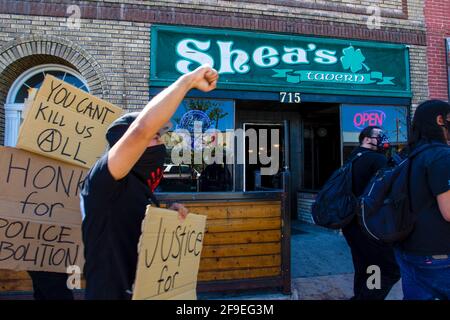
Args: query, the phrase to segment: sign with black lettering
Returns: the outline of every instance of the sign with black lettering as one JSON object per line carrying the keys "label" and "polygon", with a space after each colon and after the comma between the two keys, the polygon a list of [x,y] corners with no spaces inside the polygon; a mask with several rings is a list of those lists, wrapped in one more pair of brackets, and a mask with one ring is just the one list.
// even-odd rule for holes
{"label": "sign with black lettering", "polygon": [[106,141],[105,136],[108,125],[122,114],[122,109],[93,96],[50,75],[46,75],[45,79],[25,117],[24,121],[20,129],[17,147],[26,150],[83,167],[90,168],[106,149]]}
{"label": "sign with black lettering", "polygon": [[171,210],[156,208],[148,206],[142,229],[142,233],[139,245],[139,256],[133,295],[133,300],[162,300],[166,299],[179,300],[195,300],[198,270],[203,243],[206,221],[206,216],[190,213],[182,223],[179,219],[177,212]]}
{"label": "sign with black lettering", "polygon": [[0,269],[27,270],[62,272],[66,272],[66,268],[71,265],[76,265],[82,268],[84,263],[81,236],[81,218],[79,198],[80,188],[88,170],[14,148],[6,147],[0,147]]}

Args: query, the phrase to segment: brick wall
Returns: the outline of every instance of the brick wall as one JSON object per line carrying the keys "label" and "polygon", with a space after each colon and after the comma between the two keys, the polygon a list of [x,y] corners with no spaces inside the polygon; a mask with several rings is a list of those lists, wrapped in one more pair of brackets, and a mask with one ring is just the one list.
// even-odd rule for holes
{"label": "brick wall", "polygon": [[[79,29],[69,29],[65,18],[11,15],[0,15],[0,19],[4,21],[0,35],[0,44],[12,41],[18,37],[25,38],[44,36],[55,36],[50,41],[57,43],[64,39],[68,47],[78,47],[98,63],[97,71],[104,73],[105,79],[103,79],[105,87],[100,94],[113,103],[130,108],[138,108],[148,101],[147,84],[148,79],[150,50],[149,46],[150,28],[148,24],[99,20],[82,20]],[[61,55],[67,59],[67,52],[66,52]],[[39,49],[35,49],[36,54]]]}
{"label": "brick wall", "polygon": [[428,70],[426,60],[427,53],[426,51],[426,47],[422,46],[417,46],[411,45],[409,49],[410,53],[410,66],[411,84],[411,88],[413,95],[411,110],[412,114],[413,114],[418,104],[424,100],[428,99]]}
{"label": "brick wall", "polygon": [[[78,1],[82,17],[80,29],[68,29],[66,8],[74,2],[61,0],[57,3],[47,0],[32,0],[28,1],[2,0],[0,4],[0,105],[4,104],[7,92],[15,78],[30,65],[41,63],[63,63],[76,69],[87,79],[93,93],[127,109],[142,108],[148,100],[148,83],[150,51],[150,26],[154,23],[176,24],[245,29],[267,32],[289,33],[405,43],[410,45],[412,89],[414,94],[413,101],[414,105],[428,96],[427,71],[425,60],[425,28],[423,14],[423,0],[382,0],[376,1],[354,0],[331,1],[313,0],[306,1],[290,0],[260,0],[238,1],[209,0],[123,1],[116,0],[104,1]],[[379,5],[382,17],[380,29],[369,30],[366,25],[368,16],[365,9],[370,5]],[[0,141],[3,142],[4,121],[3,108],[0,108]],[[24,51],[41,54],[34,55],[25,64]],[[56,51],[59,57],[51,56]]]}
{"label": "brick wall", "polygon": [[[386,41],[405,42],[405,39],[397,39],[391,32],[416,33],[418,38],[425,29],[423,14],[423,0],[373,0],[369,1],[357,0],[324,1],[272,0],[225,1],[221,0],[167,0],[163,1],[109,0],[107,1],[77,1],[83,18],[109,20],[117,20],[150,23],[162,23],[265,30],[270,31],[321,34],[331,36],[369,38]],[[30,15],[67,16],[67,8],[75,3],[70,0],[61,0],[57,3],[49,0],[30,0],[25,2],[16,0],[3,0],[0,4],[0,13],[12,13]],[[368,19],[371,13],[366,10],[371,6],[377,6],[380,10],[382,25],[380,30],[370,30],[366,27]]]}
{"label": "brick wall", "polygon": [[425,5],[425,13],[427,32],[427,58],[429,70],[428,76],[429,86],[429,97],[439,99],[448,100],[448,84],[446,60],[445,42],[445,38],[450,37],[450,4],[449,0],[426,0]]}
{"label": "brick wall", "polygon": [[[365,24],[367,19],[367,6],[378,6],[384,19],[385,25],[409,28],[412,26],[419,26],[424,27],[423,23],[422,0],[318,0],[309,0],[305,1],[295,0],[251,0],[243,1],[203,0],[167,0],[161,1],[109,0],[107,1],[98,1],[106,6],[115,3],[119,3],[127,5],[146,4],[151,4],[162,8],[167,7],[181,9],[199,9],[203,11],[209,10],[213,11],[256,15],[260,15],[301,18],[312,18],[316,20],[344,21],[354,23]],[[124,8],[123,14],[126,14],[126,8]]]}
{"label": "brick wall", "polygon": [[[83,69],[82,75],[88,82],[91,92],[115,104],[127,109],[143,108],[148,101],[148,83],[150,51],[149,45],[150,33],[148,24],[120,21],[82,20],[79,31],[67,28],[66,19],[53,17],[10,15],[1,14],[0,18],[2,25],[0,36],[0,47],[15,41],[21,43],[22,50],[13,47],[0,57],[0,105],[4,105],[7,93],[14,80],[23,72],[33,65],[49,63],[61,63],[70,66],[79,71]],[[1,112],[0,131],[0,139],[3,145],[4,119],[4,109],[0,108]],[[34,56],[26,62],[21,56],[23,51],[29,51]],[[48,51],[57,53],[61,58],[48,55]],[[32,47],[28,50],[28,43],[33,43]]]}

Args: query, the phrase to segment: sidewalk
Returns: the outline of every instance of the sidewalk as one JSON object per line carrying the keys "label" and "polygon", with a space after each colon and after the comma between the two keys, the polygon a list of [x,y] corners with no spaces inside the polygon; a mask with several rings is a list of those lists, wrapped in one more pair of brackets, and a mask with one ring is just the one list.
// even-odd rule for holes
{"label": "sidewalk", "polygon": [[[292,221],[291,254],[292,295],[284,295],[278,292],[249,292],[238,294],[215,294],[199,295],[199,299],[206,299],[269,300],[345,300],[352,297],[353,283],[353,267],[350,251],[343,236],[338,232],[316,226]],[[403,298],[400,281],[394,286],[386,300],[399,300]]]}
{"label": "sidewalk", "polygon": [[[198,300],[213,300],[217,299],[226,300],[347,300],[352,296],[353,268],[350,251],[343,236],[337,232],[316,226],[293,221],[292,225],[291,248],[291,261],[292,291],[291,295],[285,295],[277,291],[250,291],[238,293],[218,293],[198,294]],[[0,300],[32,300],[32,295],[27,292],[0,296]],[[387,300],[398,300],[403,298],[400,281],[391,291]],[[82,289],[76,293],[76,299],[82,299]]]}

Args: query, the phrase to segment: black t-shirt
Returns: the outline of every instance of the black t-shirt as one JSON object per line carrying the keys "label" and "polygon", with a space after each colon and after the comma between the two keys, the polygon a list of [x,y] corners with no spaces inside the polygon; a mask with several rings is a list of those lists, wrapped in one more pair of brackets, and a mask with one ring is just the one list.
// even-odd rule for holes
{"label": "black t-shirt", "polygon": [[381,153],[359,146],[352,153],[349,158],[350,159],[359,152],[364,153],[357,159],[353,162],[352,175],[352,183],[353,191],[354,195],[358,197],[362,195],[366,187],[370,181],[377,171],[387,165],[387,158]]}
{"label": "black t-shirt", "polygon": [[149,187],[131,173],[119,181],[114,180],[109,171],[107,164],[107,153],[93,166],[85,180],[81,195],[81,207],[84,217],[82,227],[85,257],[86,299],[130,299],[137,265],[137,248],[141,232],[141,225],[151,193]]}
{"label": "black t-shirt", "polygon": [[409,236],[400,246],[400,248],[410,254],[423,255],[433,255],[450,254],[450,222],[445,221],[439,209],[436,196],[450,190],[450,147],[442,143],[441,146],[426,150],[417,155],[412,161],[410,187],[412,209],[418,216],[413,232]]}

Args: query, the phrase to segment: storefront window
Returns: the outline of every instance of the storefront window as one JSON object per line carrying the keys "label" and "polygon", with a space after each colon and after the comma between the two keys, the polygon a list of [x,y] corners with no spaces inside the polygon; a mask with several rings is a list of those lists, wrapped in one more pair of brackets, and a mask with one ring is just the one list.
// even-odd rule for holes
{"label": "storefront window", "polygon": [[[283,169],[286,165],[285,156],[286,153],[285,148],[286,146],[284,134],[285,130],[284,124],[278,123],[263,122],[258,123],[247,122],[243,124],[244,131],[248,133],[245,140],[244,149],[245,154],[244,173],[244,182],[243,180],[244,191],[267,191],[279,189],[283,189]],[[273,168],[272,174],[264,174],[263,169]],[[259,134],[254,134],[256,139],[252,139],[251,131]],[[265,157],[271,161],[266,163]],[[267,135],[263,133],[267,131]]]}
{"label": "storefront window", "polygon": [[[13,103],[24,103],[24,101],[28,96],[28,90],[31,88],[35,89],[39,89],[43,82],[46,75],[49,74],[74,86],[84,91],[88,92],[86,84],[81,81],[78,77],[65,71],[54,70],[50,69],[42,69],[23,82],[18,90]],[[72,73],[75,71],[71,71]]]}
{"label": "storefront window", "polygon": [[47,64],[45,65],[40,65],[27,70],[17,78],[9,90],[5,107],[5,134],[4,145],[9,146],[15,146],[17,141],[19,129],[22,119],[22,112],[25,100],[28,96],[31,89],[39,89],[43,82],[46,75],[49,74],[87,92],[89,92],[87,85],[83,78],[74,70],[66,66],[54,64]]}
{"label": "storefront window", "polygon": [[343,161],[345,161],[355,147],[359,145],[358,137],[360,132],[367,126],[379,126],[387,136],[391,147],[387,151],[388,157],[393,153],[400,152],[403,147],[407,144],[408,136],[408,111],[407,107],[401,106],[369,106],[343,105],[341,108],[341,119],[343,146]]}
{"label": "storefront window", "polygon": [[165,163],[164,176],[157,190],[159,192],[220,192],[233,190],[234,164],[225,156],[231,152],[227,139],[227,130],[230,134],[234,128],[234,101],[226,100],[196,99],[185,99],[171,120],[173,129],[162,137],[168,150]]}
{"label": "storefront window", "polygon": [[323,185],[330,176],[340,165],[340,158],[341,154],[340,149],[341,143],[340,138],[339,113],[338,105],[322,105],[316,104],[314,108],[302,113],[303,123],[303,176],[302,187],[303,191],[316,191],[321,189]]}

